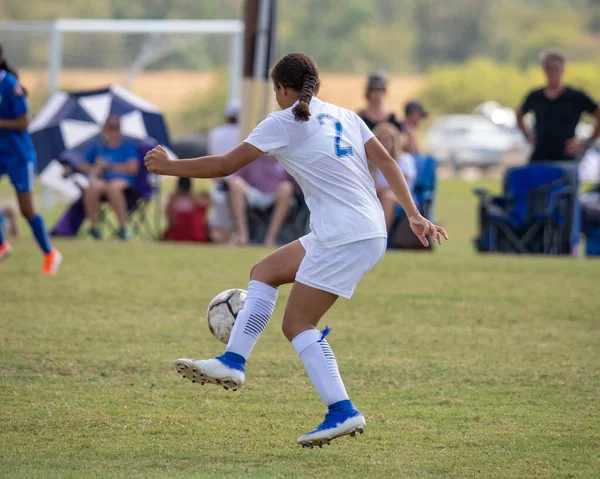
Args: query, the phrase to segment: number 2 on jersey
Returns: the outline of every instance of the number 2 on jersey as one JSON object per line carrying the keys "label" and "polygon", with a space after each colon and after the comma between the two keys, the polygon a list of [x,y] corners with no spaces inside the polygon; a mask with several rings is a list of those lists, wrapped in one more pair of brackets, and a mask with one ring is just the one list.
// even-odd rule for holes
{"label": "number 2 on jersey", "polygon": [[351,146],[345,147],[341,147],[340,143],[342,135],[342,125],[340,121],[336,118],[326,113],[321,113],[316,118],[320,125],[324,125],[327,119],[334,123],[336,131],[336,134],[334,142],[335,151],[336,155],[340,158],[354,154],[353,153],[353,149]]}

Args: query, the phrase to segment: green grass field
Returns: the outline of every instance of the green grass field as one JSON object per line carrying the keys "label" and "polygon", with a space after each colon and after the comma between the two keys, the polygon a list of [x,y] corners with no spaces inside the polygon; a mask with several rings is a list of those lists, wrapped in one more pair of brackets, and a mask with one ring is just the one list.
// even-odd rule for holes
{"label": "green grass field", "polygon": [[448,228],[452,241],[433,254],[390,253],[363,282],[351,301],[340,300],[322,322],[334,328],[329,338],[351,397],[368,418],[365,436],[343,438],[322,449],[308,450],[295,445],[296,438],[320,422],[324,409],[305,374],[300,361],[279,330],[289,288],[282,288],[276,313],[248,363],[247,387],[235,393],[211,386],[201,387],[180,379],[173,366],[176,357],[218,355],[223,348],[210,334],[203,319],[206,304],[221,289],[246,286],[249,268],[267,252],[261,248],[238,249],[105,241],[99,245],[85,239],[57,243],[66,258],[60,276],[46,279],[38,274],[41,258],[30,238],[15,240],[15,255],[0,265],[0,478],[137,478],[272,477],[542,478],[600,477],[600,336],[597,262],[572,259],[477,256],[469,243],[475,228],[471,184],[450,181],[442,183],[437,206],[438,220]]}

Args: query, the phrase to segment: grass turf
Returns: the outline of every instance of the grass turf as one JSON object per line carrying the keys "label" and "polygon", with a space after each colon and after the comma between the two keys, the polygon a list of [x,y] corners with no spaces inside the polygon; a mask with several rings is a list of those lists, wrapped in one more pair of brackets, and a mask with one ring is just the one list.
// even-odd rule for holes
{"label": "grass turf", "polygon": [[266,250],[136,243],[64,241],[58,243],[66,258],[59,277],[39,277],[40,255],[29,237],[14,242],[15,255],[0,266],[0,477],[20,478],[317,477],[501,477],[600,477],[600,335],[598,326],[597,263],[572,259],[476,256],[468,242],[474,230],[474,200],[469,196],[470,185],[451,181],[442,183],[437,207],[438,219],[447,226],[453,240],[434,254],[391,253],[362,283],[352,301],[340,300],[322,322],[334,328],[329,338],[351,397],[368,418],[365,436],[339,439],[323,449],[305,450],[294,444],[297,437],[320,422],[324,409],[279,326],[289,288],[282,288],[276,313],[249,362],[247,387],[236,393],[211,386],[201,387],[179,379],[172,361],[181,356],[211,356],[223,350],[202,321],[206,305],[218,290],[245,285],[250,267]]}

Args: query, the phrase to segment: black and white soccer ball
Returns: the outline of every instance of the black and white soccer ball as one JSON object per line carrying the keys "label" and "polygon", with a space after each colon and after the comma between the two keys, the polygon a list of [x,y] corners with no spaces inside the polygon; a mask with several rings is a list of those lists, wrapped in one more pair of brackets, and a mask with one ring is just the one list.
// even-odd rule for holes
{"label": "black and white soccer ball", "polygon": [[207,319],[209,328],[212,334],[220,341],[227,344],[236,319],[239,312],[243,309],[246,298],[247,292],[241,289],[230,289],[220,293],[210,302],[207,312]]}

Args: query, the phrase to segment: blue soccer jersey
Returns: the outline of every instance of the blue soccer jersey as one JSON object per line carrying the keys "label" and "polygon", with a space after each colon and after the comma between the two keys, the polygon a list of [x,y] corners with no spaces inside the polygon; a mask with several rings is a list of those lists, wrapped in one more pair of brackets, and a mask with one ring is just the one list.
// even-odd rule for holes
{"label": "blue soccer jersey", "polygon": [[[18,193],[30,192],[33,188],[33,184],[36,156],[34,147],[30,136],[27,131],[21,131],[6,129],[0,129],[0,176],[7,173]],[[28,108],[25,94],[16,77],[12,74],[4,70],[0,70],[0,120],[13,120],[27,114]]]}

